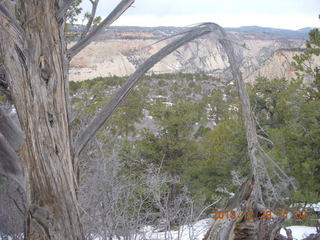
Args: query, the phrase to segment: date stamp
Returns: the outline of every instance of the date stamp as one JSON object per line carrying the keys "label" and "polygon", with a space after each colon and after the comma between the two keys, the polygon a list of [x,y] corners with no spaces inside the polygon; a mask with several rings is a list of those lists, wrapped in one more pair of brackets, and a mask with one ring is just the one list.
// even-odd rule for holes
{"label": "date stamp", "polygon": [[298,210],[290,212],[291,211],[285,210],[278,210],[274,213],[270,210],[263,211],[251,210],[238,211],[232,210],[213,210],[211,218],[216,219],[226,219],[233,220],[237,218],[253,219],[258,220],[263,220],[272,219],[276,216],[274,215],[275,213],[278,217],[287,218],[291,217],[297,219],[303,219],[307,217],[309,213],[305,210]]}

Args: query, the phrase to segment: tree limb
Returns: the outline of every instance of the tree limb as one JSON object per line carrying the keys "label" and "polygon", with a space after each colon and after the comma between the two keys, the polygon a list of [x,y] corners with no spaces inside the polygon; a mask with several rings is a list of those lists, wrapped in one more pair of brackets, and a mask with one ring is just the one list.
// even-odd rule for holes
{"label": "tree limb", "polygon": [[64,16],[64,15],[66,12],[68,10],[75,0],[68,0],[66,1],[65,1],[63,5],[58,11],[56,15],[56,17],[58,21],[62,19]]}
{"label": "tree limb", "polygon": [[96,10],[99,2],[99,0],[94,0],[96,1],[91,0],[89,1],[93,4],[92,5],[91,15],[86,26],[84,30],[81,34],[80,40],[81,39],[82,39],[86,36],[90,29],[94,20],[96,14]]}
{"label": "tree limb", "polygon": [[[242,113],[248,146],[248,152],[251,163],[253,174],[256,180],[256,184],[254,186],[253,193],[257,202],[264,204],[263,193],[267,192],[266,197],[266,203],[269,208],[276,203],[285,199],[281,195],[288,191],[288,185],[295,189],[295,185],[292,179],[284,173],[284,171],[279,167],[277,163],[270,158],[266,152],[262,149],[258,140],[258,137],[256,129],[256,122],[252,113],[249,99],[242,76],[240,69],[240,65],[236,55],[231,41],[225,38],[221,38],[219,41],[227,55],[233,77],[236,82],[239,94]],[[277,185],[274,184],[269,174],[270,166],[272,169],[272,174],[278,177],[277,181]],[[222,28],[221,31],[222,35],[226,35]],[[269,163],[268,168],[265,162]]]}
{"label": "tree limb", "polygon": [[80,131],[75,141],[75,152],[78,156],[90,140],[102,126],[115,110],[121,102],[125,99],[128,94],[136,84],[141,77],[158,62],[163,58],[171,53],[181,46],[199,37],[214,31],[217,30],[218,25],[211,23],[206,23],[193,28],[189,31],[184,34],[179,38],[169,44],[150,57],[131,75],[127,81],[118,91],[113,97],[101,110],[92,120],[87,126]]}
{"label": "tree limb", "polygon": [[92,40],[96,36],[104,30],[106,26],[109,26],[116,20],[133,4],[135,0],[122,0],[116,7],[99,25],[90,33],[85,37],[82,39],[69,50],[68,55],[70,59],[80,52],[80,51],[88,45],[89,45]]}

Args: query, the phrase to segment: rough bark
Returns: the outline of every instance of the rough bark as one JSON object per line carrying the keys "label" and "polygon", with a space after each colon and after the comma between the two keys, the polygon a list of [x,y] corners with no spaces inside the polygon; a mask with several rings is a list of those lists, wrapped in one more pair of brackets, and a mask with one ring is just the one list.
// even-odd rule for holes
{"label": "rough bark", "polygon": [[[82,227],[79,218],[79,211],[76,193],[76,181],[74,175],[74,155],[70,139],[68,90],[67,78],[68,62],[63,32],[63,21],[57,20],[56,13],[61,10],[62,0],[40,1],[29,0],[27,1],[18,1],[18,5],[14,6],[10,1],[1,2],[0,15],[0,43],[1,55],[13,101],[16,108],[22,129],[25,134],[25,140],[19,152],[27,184],[27,214],[25,239],[83,239]],[[181,45],[213,30],[211,25],[205,25],[179,39],[174,43],[165,48],[165,51],[155,54],[125,86],[119,99],[112,101],[107,107],[112,113],[120,101],[125,98],[139,78],[158,61]],[[108,16],[101,26],[97,28],[86,37],[71,52],[75,53],[80,50],[91,41],[95,34],[99,33],[105,25],[114,21],[135,1],[131,0],[122,0],[115,10]],[[14,155],[15,151],[6,151],[7,156]],[[108,118],[104,117],[99,126],[101,126]],[[91,134],[87,141],[95,134]]]}
{"label": "rough bark", "polygon": [[226,204],[225,210],[234,211],[236,216],[234,219],[226,217],[216,220],[210,228],[203,239],[204,240],[283,240],[288,239],[280,235],[279,232],[282,224],[285,219],[274,216],[270,219],[259,219],[259,213],[263,213],[268,210],[263,207],[262,205],[258,204],[253,193],[254,186],[256,185],[254,177],[250,176],[242,185],[234,196]]}
{"label": "rough bark", "polygon": [[[21,126],[26,138],[19,152],[27,181],[28,199],[28,210],[26,239],[82,239],[83,237],[79,216],[79,212],[75,189],[75,183],[73,172],[71,148],[65,84],[66,69],[65,64],[65,56],[66,48],[61,29],[63,25],[57,22],[55,14],[61,2],[57,0],[45,1],[38,1],[28,0],[19,2],[18,6],[9,6],[7,2],[2,4],[7,4],[5,9],[9,9],[11,16],[0,15],[0,34],[1,52],[13,101],[17,111]],[[23,32],[17,31],[17,27],[10,20],[17,13],[17,18],[21,25]]]}
{"label": "rough bark", "polygon": [[247,179],[247,180],[239,189],[233,198],[230,199],[226,206],[226,209],[235,211],[236,215],[236,219],[226,218],[217,219],[206,234],[203,240],[232,240],[239,239],[248,240],[253,239],[256,235],[258,227],[258,222],[253,220],[249,220],[243,213],[245,211],[249,211],[256,208],[254,200],[249,199],[251,195],[253,188],[255,184],[253,176]]}

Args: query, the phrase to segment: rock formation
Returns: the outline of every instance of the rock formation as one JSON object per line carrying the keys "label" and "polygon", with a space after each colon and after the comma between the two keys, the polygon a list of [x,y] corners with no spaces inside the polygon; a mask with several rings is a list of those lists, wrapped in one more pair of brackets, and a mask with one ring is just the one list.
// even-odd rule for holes
{"label": "rock formation", "polygon": [[[171,40],[166,38],[170,35],[185,31],[185,28],[140,28],[129,27],[125,28],[112,28],[105,32],[101,37],[91,44],[79,54],[71,61],[70,76],[70,80],[75,81],[80,81],[101,76],[113,76],[111,75],[124,76],[129,75],[146,59],[166,44]],[[285,77],[289,78],[294,77],[294,72],[290,64],[294,55],[302,51],[307,34],[293,31],[265,31],[261,28],[242,28],[238,29],[228,29],[229,37],[237,44],[239,53],[242,57],[242,72],[245,80],[251,82],[258,76],[279,77]],[[216,77],[227,80],[231,78],[229,71],[228,64],[226,56],[221,47],[216,43],[214,35],[209,35],[185,45],[165,58],[151,69],[149,73],[171,73],[184,72],[210,74]]]}

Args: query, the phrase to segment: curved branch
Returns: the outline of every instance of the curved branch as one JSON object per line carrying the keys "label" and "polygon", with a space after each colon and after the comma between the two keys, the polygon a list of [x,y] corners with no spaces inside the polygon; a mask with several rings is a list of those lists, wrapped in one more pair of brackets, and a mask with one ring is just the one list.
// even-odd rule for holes
{"label": "curved branch", "polygon": [[[270,158],[266,152],[262,149],[258,140],[258,135],[256,129],[256,122],[253,114],[251,110],[249,98],[245,86],[240,69],[240,65],[236,55],[232,44],[230,40],[223,38],[219,40],[227,55],[233,77],[237,84],[240,99],[242,114],[248,146],[248,151],[254,176],[256,180],[253,192],[256,200],[260,203],[264,203],[262,191],[268,192],[266,203],[270,206],[276,202],[282,200],[278,192],[285,193],[289,189],[286,187],[291,186],[294,190],[296,187],[294,181],[281,169],[277,163]],[[282,190],[273,183],[266,165],[266,160],[270,163],[272,168],[273,174],[278,177],[278,185],[283,185]],[[225,35],[223,29],[221,29],[221,33]]]}
{"label": "curved branch", "polygon": [[99,2],[99,0],[94,0],[96,1],[91,0],[89,1],[93,4],[92,5],[91,15],[86,26],[84,30],[81,34],[80,40],[81,39],[82,39],[86,36],[90,29],[94,20],[96,14],[96,10]]}
{"label": "curved branch", "polygon": [[129,78],[127,81],[113,97],[101,110],[85,128],[79,132],[78,136],[75,142],[75,152],[78,156],[90,140],[102,126],[115,110],[118,106],[126,97],[142,76],[158,62],[181,46],[199,37],[214,31],[218,29],[216,24],[210,23],[206,23],[192,29],[184,34],[179,38],[164,47],[145,61]]}
{"label": "curved branch", "polygon": [[115,21],[133,4],[135,0],[122,0],[116,7],[99,25],[90,33],[85,37],[82,39],[69,50],[68,55],[70,59],[80,52],[85,47],[90,44],[94,37],[96,36],[104,30],[106,26],[109,26]]}

